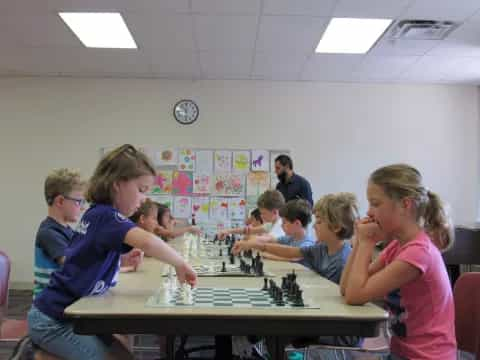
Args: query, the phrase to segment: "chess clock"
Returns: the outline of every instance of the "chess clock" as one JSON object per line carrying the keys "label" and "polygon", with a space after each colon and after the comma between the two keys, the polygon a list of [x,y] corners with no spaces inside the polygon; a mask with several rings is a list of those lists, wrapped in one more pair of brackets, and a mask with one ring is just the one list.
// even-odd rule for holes
{"label": "chess clock", "polygon": [[183,125],[189,125],[193,123],[197,120],[199,113],[199,109],[197,104],[192,100],[184,99],[179,101],[174,105],[173,114],[176,121]]}

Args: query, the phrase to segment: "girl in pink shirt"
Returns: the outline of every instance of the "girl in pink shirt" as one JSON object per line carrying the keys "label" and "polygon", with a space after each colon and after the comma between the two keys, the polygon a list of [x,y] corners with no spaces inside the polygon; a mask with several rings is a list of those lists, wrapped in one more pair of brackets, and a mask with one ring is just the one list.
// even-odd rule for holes
{"label": "girl in pink shirt", "polygon": [[[406,164],[396,164],[377,169],[370,177],[367,189],[367,196],[369,203],[368,217],[357,223],[355,245],[342,275],[341,290],[348,304],[361,304],[384,297],[392,316],[392,329],[391,352],[393,356],[408,359],[437,359],[452,360],[456,359],[456,346],[454,322],[454,305],[450,283],[440,252],[427,234],[434,234],[450,242],[453,238],[445,214],[442,203],[438,196],[427,189],[422,183],[422,177],[418,170]],[[389,243],[377,259],[371,263],[375,245],[380,239]]]}

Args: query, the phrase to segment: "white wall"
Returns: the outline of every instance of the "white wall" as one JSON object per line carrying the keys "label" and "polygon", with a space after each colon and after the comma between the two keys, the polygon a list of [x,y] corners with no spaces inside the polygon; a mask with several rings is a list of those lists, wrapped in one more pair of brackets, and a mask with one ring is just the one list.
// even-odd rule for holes
{"label": "white wall", "polygon": [[[3,232],[0,249],[7,251],[13,261],[12,282],[31,282],[33,243],[35,232],[46,211],[42,191],[44,177],[52,168],[67,166],[80,168],[85,175],[90,175],[99,156],[99,147],[123,143],[146,144],[190,145],[199,147],[288,148],[292,150],[296,170],[311,181],[316,199],[325,192],[352,191],[358,195],[365,210],[365,185],[369,172],[381,165],[400,161],[412,163],[422,171],[429,187],[438,192],[452,205],[457,222],[473,221],[477,215],[479,175],[479,133],[478,91],[476,87],[298,83],[226,81],[202,81],[196,82],[145,80],[25,78],[0,80],[0,160],[2,177],[0,217]],[[172,119],[172,105],[181,98],[194,98],[200,106],[200,118],[194,126],[182,127]]]}

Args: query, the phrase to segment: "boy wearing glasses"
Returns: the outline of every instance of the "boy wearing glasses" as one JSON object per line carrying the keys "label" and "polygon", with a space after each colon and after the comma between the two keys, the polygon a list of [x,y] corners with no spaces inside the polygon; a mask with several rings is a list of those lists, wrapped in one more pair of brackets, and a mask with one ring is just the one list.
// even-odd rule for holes
{"label": "boy wearing glasses", "polygon": [[74,233],[72,228],[67,224],[77,222],[81,213],[84,209],[85,204],[84,195],[84,191],[86,183],[81,177],[78,172],[63,168],[55,170],[48,175],[45,181],[44,189],[45,197],[48,207],[48,215],[41,223],[36,235],[35,246],[34,285],[34,290],[33,294],[34,298],[47,286],[50,278],[50,274],[59,268],[65,262],[65,250],[70,245]]}

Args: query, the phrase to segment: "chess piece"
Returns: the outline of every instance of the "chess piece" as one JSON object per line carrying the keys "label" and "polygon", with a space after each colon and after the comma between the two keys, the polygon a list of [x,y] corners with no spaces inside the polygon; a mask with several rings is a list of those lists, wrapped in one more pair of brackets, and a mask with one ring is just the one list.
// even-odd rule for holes
{"label": "chess piece", "polygon": [[226,264],[224,260],[222,263],[222,267],[221,272],[226,272]]}
{"label": "chess piece", "polygon": [[235,264],[235,256],[232,254],[230,254],[230,264],[233,265]]}
{"label": "chess piece", "polygon": [[192,226],[196,226],[196,224],[195,213],[192,213],[191,224]]}
{"label": "chess piece", "polygon": [[287,284],[287,277],[282,277],[282,283],[281,287],[283,290],[287,290],[288,289]]}
{"label": "chess piece", "polygon": [[264,274],[263,267],[263,263],[260,259],[260,262],[257,263],[257,275],[259,276],[263,276]]}
{"label": "chess piece", "polygon": [[222,249],[221,247],[219,250],[219,257],[222,257],[223,256]]}
{"label": "chess piece", "polygon": [[277,306],[284,306],[285,304],[284,300],[283,299],[283,293],[282,289],[278,289],[275,303],[276,303]]}
{"label": "chess piece", "polygon": [[262,289],[264,291],[268,291],[269,287],[268,289],[268,280],[265,276],[264,281],[264,285]]}
{"label": "chess piece", "polygon": [[304,305],[303,299],[302,296],[302,290],[298,289],[296,293],[295,300],[294,298],[293,304],[294,306],[303,307]]}

